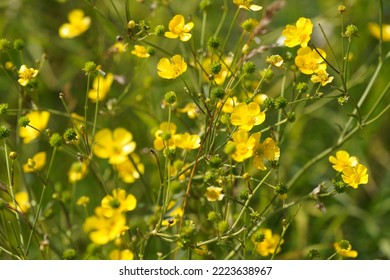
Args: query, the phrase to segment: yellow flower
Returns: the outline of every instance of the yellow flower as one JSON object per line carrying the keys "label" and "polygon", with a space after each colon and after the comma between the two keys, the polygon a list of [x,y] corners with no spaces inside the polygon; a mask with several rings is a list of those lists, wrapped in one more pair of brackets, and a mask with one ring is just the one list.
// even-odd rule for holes
{"label": "yellow flower", "polygon": [[157,66],[158,74],[161,77],[165,79],[174,79],[181,75],[182,74],[187,70],[187,65],[183,58],[179,55],[174,55],[173,57],[169,59],[167,58],[163,58],[159,61]]}
{"label": "yellow flower", "polygon": [[90,238],[92,242],[98,245],[103,245],[115,239],[128,229],[126,225],[126,219],[124,215],[118,211],[111,212],[110,216],[104,215],[107,211],[102,207],[97,207],[95,210],[95,215],[87,218],[83,225],[83,230],[88,233]]}
{"label": "yellow flower", "polygon": [[82,196],[77,200],[76,205],[77,205],[81,206],[86,207],[90,201],[90,198],[87,196]]}
{"label": "yellow flower", "polygon": [[235,97],[230,98],[232,97],[227,98],[226,102],[224,104],[221,100],[218,104],[218,107],[222,106],[222,105],[223,103],[222,111],[222,112],[227,113],[232,113],[234,109],[235,106],[239,104],[237,97],[233,96]]}
{"label": "yellow flower", "polygon": [[81,9],[76,9],[71,11],[68,15],[68,17],[69,23],[66,23],[60,26],[59,31],[59,36],[62,38],[72,38],[80,35],[89,29],[91,21],[91,17],[84,17],[84,13]]}
{"label": "yellow flower", "polygon": [[22,64],[18,72],[19,76],[18,83],[22,86],[26,86],[37,76],[39,71],[33,68],[27,68],[27,66]]}
{"label": "yellow flower", "polygon": [[[280,241],[280,242],[280,245],[284,243],[284,239],[280,240],[280,235],[278,234],[272,234],[272,230],[270,229],[264,228],[266,229],[261,229],[256,232],[251,238],[252,242],[254,242],[256,247],[256,251],[262,256],[265,257],[271,254],[274,254],[277,246]],[[279,246],[276,252],[276,254],[280,252],[281,248]],[[255,240],[259,238],[261,240]]]}
{"label": "yellow flower", "polygon": [[280,67],[282,66],[284,62],[282,57],[279,55],[272,55],[266,58],[266,62],[276,67]]}
{"label": "yellow flower", "polygon": [[133,162],[128,159],[123,162],[116,165],[115,166],[115,167],[118,172],[119,176],[122,180],[123,182],[128,183],[132,183],[137,179],[140,177],[140,173],[143,174],[144,170],[144,166],[141,162],[140,164],[140,159],[138,155],[132,154],[131,156],[133,160],[136,165],[136,168],[133,163]]}
{"label": "yellow flower", "polygon": [[33,140],[37,138],[40,134],[46,127],[49,120],[50,114],[49,112],[45,111],[33,111],[25,115],[30,121],[28,126],[19,128],[19,134],[22,139],[23,137],[23,143],[29,143]]}
{"label": "yellow flower", "polygon": [[367,184],[368,180],[367,167],[366,167],[360,163],[355,166],[350,166],[344,169],[343,170],[342,178],[344,182],[345,183],[350,186],[356,189],[361,184]]}
{"label": "yellow flower", "polygon": [[145,47],[140,45],[135,45],[134,48],[135,49],[131,51],[131,54],[133,54],[137,56],[138,57],[142,58],[146,58],[150,57],[150,55]]}
{"label": "yellow flower", "polygon": [[297,21],[295,26],[293,25],[287,25],[285,29],[282,31],[282,35],[286,37],[284,44],[288,47],[292,47],[300,45],[300,46],[304,48],[307,47],[313,29],[313,25],[310,19],[302,17],[300,17]]}
{"label": "yellow flower", "polygon": [[303,47],[305,48],[300,48],[297,53],[297,55],[295,59],[295,63],[296,65],[302,73],[309,75],[314,74],[312,73],[317,73],[322,70],[325,70],[327,66],[323,58],[326,58],[326,54],[322,49],[318,48],[317,47],[317,51],[313,50],[309,47]]}
{"label": "yellow flower", "polygon": [[93,151],[95,155],[101,158],[108,159],[110,164],[118,164],[123,162],[128,159],[128,155],[134,151],[136,147],[136,142],[132,141],[133,137],[130,132],[123,128],[116,128],[113,132],[109,129],[103,129],[99,131],[95,134],[94,141]]}
{"label": "yellow flower", "polygon": [[233,0],[233,3],[237,5],[241,9],[243,9],[255,11],[259,11],[263,8],[261,6],[253,4],[251,4],[252,2],[252,0]]}
{"label": "yellow flower", "polygon": [[37,152],[32,158],[28,158],[27,163],[23,164],[23,166],[22,167],[24,172],[27,173],[38,171],[42,169],[45,166],[46,162],[46,152]]}
{"label": "yellow flower", "polygon": [[[369,23],[368,25],[370,33],[376,38],[379,39],[380,37],[380,28],[378,24],[376,23]],[[385,41],[390,41],[390,24],[383,24],[382,27],[382,40]]]}
{"label": "yellow flower", "polygon": [[343,240],[339,242],[335,242],[334,245],[333,243],[335,251],[338,252],[339,255],[343,257],[355,258],[358,256],[358,252],[356,250],[352,250],[352,247],[350,243],[346,240]]}
{"label": "yellow flower", "polygon": [[197,116],[199,112],[199,110],[196,104],[192,102],[188,103],[187,103],[184,108],[178,109],[177,110],[178,112],[183,113],[187,113],[187,116],[191,119],[195,119]]}
{"label": "yellow flower", "polygon": [[105,76],[107,77],[98,76],[94,79],[92,87],[89,92],[88,94],[88,98],[93,102],[100,101],[104,99],[109,91],[114,80],[114,75],[110,73],[109,73]]}
{"label": "yellow flower", "polygon": [[256,141],[256,139],[252,136],[249,137],[248,131],[241,129],[233,133],[232,137],[233,141],[228,141],[227,145],[231,145],[233,144],[235,148],[232,157],[235,161],[240,162],[241,162],[248,158],[252,157],[253,153],[253,149],[255,145]]}
{"label": "yellow flower", "polygon": [[231,115],[231,123],[236,126],[240,126],[240,129],[247,130],[251,130],[254,126],[259,125],[264,122],[265,118],[265,113],[260,111],[260,107],[257,103],[253,102],[248,103],[250,104],[242,103],[241,103],[235,106]]}
{"label": "yellow flower", "polygon": [[206,197],[208,201],[221,201],[225,195],[222,193],[223,189],[224,188],[211,186],[207,188],[206,193]]}
{"label": "yellow flower", "polygon": [[349,153],[343,150],[341,150],[336,152],[336,157],[332,156],[329,157],[329,161],[333,164],[332,168],[339,172],[343,172],[346,168],[352,167],[355,167],[359,162],[357,158],[353,156],[350,156]]}
{"label": "yellow flower", "polygon": [[172,226],[176,224],[176,223],[180,218],[183,214],[183,210],[178,204],[175,200],[171,200],[173,201],[170,201],[167,207],[168,212],[167,215],[166,219],[163,220],[161,224],[163,226]]}
{"label": "yellow flower", "polygon": [[196,149],[200,147],[200,138],[197,134],[191,135],[187,132],[183,133],[185,134],[178,134],[174,135],[174,139],[176,147],[178,147],[182,149],[189,150]]}
{"label": "yellow flower", "polygon": [[169,25],[169,29],[170,31],[165,32],[165,37],[174,39],[179,37],[181,41],[188,41],[191,37],[192,36],[189,32],[191,31],[194,26],[194,22],[190,22],[186,24],[185,23],[184,17],[181,15],[176,15],[170,20]]}
{"label": "yellow flower", "polygon": [[267,169],[264,163],[265,160],[271,161],[278,160],[280,156],[280,150],[276,143],[273,139],[269,137],[265,139],[263,143],[260,142],[261,133],[257,132],[252,135],[252,137],[256,139],[256,144],[253,149],[253,154],[254,158],[253,163],[255,167],[261,170],[265,170]]}
{"label": "yellow flower", "polygon": [[125,53],[127,49],[127,45],[129,45],[122,42],[117,42],[111,46],[108,50],[109,53],[112,54]]}
{"label": "yellow flower", "polygon": [[101,206],[105,211],[104,215],[109,216],[113,213],[117,212],[122,213],[134,210],[136,208],[137,202],[136,198],[131,194],[127,194],[125,190],[123,189],[114,189],[112,193],[112,195],[107,195],[103,198],[101,202]]}
{"label": "yellow flower", "polygon": [[314,83],[321,83],[322,86],[324,86],[333,81],[334,77],[329,75],[325,70],[319,70],[317,73],[312,75],[311,77],[311,81]]}
{"label": "yellow flower", "polygon": [[114,249],[116,250],[111,251],[109,255],[110,260],[132,260],[134,259],[134,255],[133,252],[128,249],[122,250]]}
{"label": "yellow flower", "polygon": [[74,183],[83,179],[86,175],[88,171],[87,165],[85,162],[75,161],[77,162],[73,162],[68,172],[68,179],[70,183]]}
{"label": "yellow flower", "polygon": [[233,57],[231,56],[224,57],[220,58],[216,55],[215,55],[211,58],[205,58],[202,63],[203,69],[210,72],[204,73],[203,77],[205,81],[209,81],[209,78],[212,72],[208,70],[211,68],[212,62],[220,62],[221,66],[220,72],[212,74],[214,84],[221,85],[224,83],[230,72],[228,67],[230,66],[233,60]]}
{"label": "yellow flower", "polygon": [[173,123],[164,122],[160,124],[159,128],[154,134],[155,138],[154,143],[154,148],[158,151],[163,150],[167,144],[169,148],[174,148],[175,146],[174,136],[176,132],[176,125]]}
{"label": "yellow flower", "polygon": [[16,207],[15,206],[13,201],[12,201],[8,204],[14,209],[16,208],[16,210],[22,212],[22,213],[26,213],[30,208],[31,205],[30,205],[28,193],[24,191],[23,191],[15,194]]}

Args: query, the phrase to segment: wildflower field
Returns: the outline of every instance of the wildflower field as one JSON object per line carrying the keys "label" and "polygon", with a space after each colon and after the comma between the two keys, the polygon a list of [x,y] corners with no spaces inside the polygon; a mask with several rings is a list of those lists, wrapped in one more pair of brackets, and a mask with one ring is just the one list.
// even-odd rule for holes
{"label": "wildflower field", "polygon": [[0,0],[0,259],[196,259],[390,259],[390,113],[390,5],[384,0],[262,0],[105,0],[28,0]]}

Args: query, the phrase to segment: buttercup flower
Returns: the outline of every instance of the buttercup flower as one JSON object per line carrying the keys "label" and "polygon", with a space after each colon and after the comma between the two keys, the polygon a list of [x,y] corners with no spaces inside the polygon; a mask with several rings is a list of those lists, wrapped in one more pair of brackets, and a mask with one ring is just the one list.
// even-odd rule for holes
{"label": "buttercup flower", "polygon": [[211,186],[209,187],[208,187],[205,194],[208,201],[221,201],[223,199],[224,195],[222,192],[224,188]]}
{"label": "buttercup flower", "polygon": [[[252,242],[254,242],[256,247],[256,251],[262,256],[265,257],[271,254],[274,254],[278,243],[280,239],[280,235],[278,234],[273,234],[271,229],[265,228],[266,229],[261,229],[256,232],[251,238]],[[281,248],[279,246],[276,252],[276,254],[280,252]],[[284,242],[283,238],[280,242],[280,245],[284,243]],[[257,239],[260,235],[261,236],[261,240],[257,240]]]}
{"label": "buttercup flower", "polygon": [[287,25],[285,29],[282,31],[282,35],[286,37],[284,44],[288,47],[292,47],[300,45],[300,46],[304,48],[307,47],[313,29],[313,25],[310,19],[302,17],[300,17],[297,21],[295,26],[293,25]]}
{"label": "buttercup flower", "polygon": [[85,32],[85,31],[89,29],[91,21],[91,17],[84,16],[84,12],[80,9],[76,9],[71,11],[68,15],[68,17],[69,23],[66,23],[62,25],[59,29],[59,36],[62,38],[73,38],[78,36]]}
{"label": "buttercup flower", "polygon": [[137,56],[138,57],[142,58],[146,58],[150,57],[150,55],[145,47],[140,45],[135,45],[134,48],[135,49],[131,51],[131,54],[133,54]]}
{"label": "buttercup flower", "polygon": [[241,127],[239,128],[245,130],[250,130],[255,126],[260,124],[264,122],[265,118],[265,113],[260,111],[260,107],[257,103],[253,102],[248,103],[250,104],[242,103],[241,103],[235,106],[231,115],[231,123],[236,126],[237,126]]}
{"label": "buttercup flower", "polygon": [[256,143],[256,139],[252,136],[249,137],[248,131],[247,130],[239,129],[239,130],[233,133],[232,137],[233,141],[228,141],[227,145],[231,145],[233,144],[235,148],[232,157],[235,161],[240,162],[241,162],[248,158],[252,157],[253,153],[253,149]]}
{"label": "buttercup flower", "polygon": [[42,169],[45,166],[46,162],[46,152],[37,152],[32,158],[28,158],[27,163],[23,164],[23,166],[22,167],[24,172],[27,173],[38,171]]}
{"label": "buttercup flower", "polygon": [[18,83],[22,86],[26,86],[37,76],[39,71],[33,68],[29,68],[25,65],[21,65],[21,66],[18,72],[19,76]]}
{"label": "buttercup flower", "polygon": [[343,257],[355,258],[358,256],[358,252],[356,250],[352,250],[352,245],[346,240],[341,240],[340,242],[336,242],[333,244],[334,246],[335,251],[338,252],[339,255]]}
{"label": "buttercup flower", "polygon": [[[230,66],[233,60],[233,57],[231,56],[222,57],[223,61],[219,59],[219,57],[215,55],[211,58],[205,58],[202,63],[203,68],[207,70],[209,70],[211,67],[212,62],[220,62],[221,68],[219,72],[218,73],[214,73],[212,74],[213,80],[216,85],[221,85],[224,83],[230,72],[228,67]],[[208,75],[204,74],[204,81],[208,81],[211,74],[211,70],[210,72],[206,74]]]}
{"label": "buttercup flower", "polygon": [[317,73],[312,75],[311,77],[311,81],[314,83],[321,83],[322,86],[324,86],[333,81],[334,77],[329,75],[325,70],[319,70]]}
{"label": "buttercup flower", "polygon": [[31,205],[30,205],[28,193],[24,191],[23,191],[15,194],[16,208],[13,201],[12,200],[9,204],[12,208],[17,210],[23,213],[25,213],[29,210]]}
{"label": "buttercup flower", "polygon": [[339,172],[341,172],[347,168],[351,167],[355,167],[359,162],[357,158],[353,156],[350,156],[349,153],[343,150],[341,150],[336,152],[336,157],[332,156],[329,157],[329,161],[334,164],[333,165],[332,168]]}
{"label": "buttercup flower", "polygon": [[87,196],[82,196],[77,200],[76,205],[77,205],[81,206],[86,207],[90,201],[90,198]]}
{"label": "buttercup flower", "polygon": [[88,98],[93,102],[100,101],[104,99],[109,91],[114,80],[114,76],[112,73],[108,73],[105,77],[99,76],[95,77],[92,87],[89,92],[88,94]]}
{"label": "buttercup flower", "polygon": [[[379,39],[380,37],[380,26],[376,23],[369,23],[368,25],[370,33],[376,38]],[[385,41],[390,41],[390,24],[382,24],[382,40]]]}
{"label": "buttercup flower", "polygon": [[195,119],[199,112],[199,110],[197,106],[194,102],[190,102],[185,105],[186,106],[180,109],[177,109],[178,112],[183,113],[187,113],[187,116],[191,119]]}
{"label": "buttercup flower", "polygon": [[122,250],[114,249],[116,250],[111,251],[109,255],[109,259],[112,260],[132,260],[134,259],[134,255],[133,252],[128,249]]}
{"label": "buttercup flower", "polygon": [[[318,48],[316,49],[318,50],[313,50],[309,47],[303,47],[305,48],[300,48],[297,53],[297,55],[295,59],[295,63],[296,65],[302,73],[309,75],[314,74],[312,73],[317,73],[322,70],[325,70],[327,66],[323,58],[326,58],[326,54],[322,49]],[[321,55],[318,54],[320,53]]]}
{"label": "buttercup flower", "polygon": [[183,214],[183,209],[178,204],[175,200],[171,200],[173,201],[170,201],[167,207],[168,212],[167,215],[166,219],[163,220],[161,224],[163,226],[172,226],[176,224],[176,223],[180,218]]}
{"label": "buttercup flower", "polygon": [[176,147],[178,147],[182,149],[189,150],[196,149],[200,147],[200,137],[197,135],[191,135],[187,132],[183,133],[185,134],[176,134],[174,137],[174,139]]}
{"label": "buttercup flower", "polygon": [[240,9],[243,9],[255,11],[259,11],[263,8],[261,6],[253,4],[250,4],[254,1],[252,0],[233,0],[233,3],[237,5]]}
{"label": "buttercup flower", "polygon": [[194,22],[190,22],[186,24],[185,23],[184,17],[181,15],[176,15],[170,20],[169,25],[169,31],[165,32],[165,37],[174,39],[179,37],[181,41],[188,41],[191,37],[192,36],[189,32],[191,31],[194,26]]}
{"label": "buttercup flower", "polygon": [[356,166],[350,166],[344,169],[343,170],[342,178],[344,182],[345,183],[354,188],[358,188],[358,185],[363,184],[367,184],[368,180],[367,167],[361,164],[357,164]]}
{"label": "buttercup flower", "polygon": [[99,131],[95,134],[94,141],[93,151],[95,155],[101,158],[108,159],[110,164],[118,164],[123,162],[127,160],[127,156],[134,151],[136,147],[136,142],[132,141],[133,137],[130,132],[123,128],[117,128],[113,131],[107,129],[103,129]]}
{"label": "buttercup flower", "polygon": [[128,159],[116,165],[115,164],[115,168],[118,172],[119,176],[122,180],[123,182],[128,183],[132,183],[137,179],[140,177],[140,173],[143,174],[144,170],[144,166],[141,162],[140,164],[140,159],[138,155],[132,154],[131,156],[136,166],[134,166],[133,162]]}
{"label": "buttercup flower", "polygon": [[114,189],[112,193],[112,195],[107,195],[103,198],[101,202],[101,206],[105,211],[104,215],[107,216],[111,216],[117,211],[120,213],[122,213],[134,210],[136,208],[137,202],[136,198],[131,194],[127,194],[125,190],[123,189]]}
{"label": "buttercup flower", "polygon": [[155,133],[154,148],[158,151],[162,150],[167,146],[170,148],[174,148],[175,146],[174,136],[176,132],[176,125],[173,123],[164,122],[160,124],[159,128]]}
{"label": "buttercup flower", "polygon": [[251,135],[256,140],[256,144],[253,149],[253,154],[254,158],[253,163],[255,167],[261,170],[265,170],[267,169],[264,163],[265,160],[271,161],[276,160],[278,160],[280,156],[280,150],[279,148],[273,139],[269,137],[265,139],[263,143],[260,142],[260,138],[261,134],[262,133],[258,132]]}
{"label": "buttercup flower", "polygon": [[179,55],[174,55],[173,57],[169,59],[167,58],[163,58],[159,61],[157,66],[158,74],[161,77],[167,79],[174,79],[181,75],[182,74],[187,70],[187,65],[183,58]]}
{"label": "buttercup flower", "polygon": [[68,172],[68,179],[70,183],[73,183],[82,180],[86,175],[88,171],[88,167],[86,163],[85,162],[75,161],[77,162],[73,162]]}
{"label": "buttercup flower", "polygon": [[229,97],[224,104],[221,102],[223,101],[219,101],[218,105],[219,107],[223,105],[222,110],[222,112],[227,113],[232,113],[234,111],[234,107],[239,104],[237,97],[233,96],[235,97]]}
{"label": "buttercup flower", "polygon": [[23,143],[29,143],[33,140],[37,138],[40,134],[46,127],[49,120],[50,114],[49,112],[45,111],[33,111],[25,115],[30,121],[28,126],[24,127],[19,127],[19,134],[22,139],[23,137]]}

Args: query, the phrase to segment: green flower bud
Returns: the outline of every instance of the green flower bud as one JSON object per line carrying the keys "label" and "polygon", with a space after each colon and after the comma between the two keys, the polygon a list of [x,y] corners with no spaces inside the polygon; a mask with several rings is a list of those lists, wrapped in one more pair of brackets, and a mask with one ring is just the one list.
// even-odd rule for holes
{"label": "green flower bud", "polygon": [[6,103],[1,103],[0,106],[0,114],[5,114],[7,112],[8,108],[8,104]]}
{"label": "green flower bud", "polygon": [[0,139],[4,139],[9,137],[10,133],[10,131],[6,126],[2,125],[0,127]]}
{"label": "green flower bud", "polygon": [[222,66],[220,62],[218,61],[213,61],[215,62],[211,63],[210,68],[212,74],[216,74],[220,73],[220,72],[222,68]]}
{"label": "green flower bud", "polygon": [[219,168],[221,166],[222,160],[220,156],[218,155],[214,155],[209,159],[209,163],[212,168]]}
{"label": "green flower bud", "polygon": [[344,193],[348,186],[347,184],[342,181],[335,181],[334,180],[333,185],[337,193],[342,194],[340,193]]}
{"label": "green flower bud", "polygon": [[308,87],[307,83],[301,82],[299,82],[296,86],[296,90],[301,93],[306,93],[307,89],[308,91]]}
{"label": "green flower bud", "polygon": [[27,116],[24,116],[20,117],[18,121],[18,125],[21,127],[27,127],[29,125],[30,121],[30,120]]}
{"label": "green flower bud", "polygon": [[254,240],[256,243],[260,243],[264,241],[265,240],[265,236],[264,234],[260,232],[260,233],[255,234],[254,239]]}
{"label": "green flower bud", "polygon": [[85,63],[85,65],[83,69],[86,73],[87,74],[96,75],[97,73],[98,68],[96,64],[94,63],[95,62],[89,61]]}
{"label": "green flower bud", "polygon": [[15,160],[17,158],[18,154],[16,152],[12,151],[11,153],[10,151],[9,157],[11,160]]}
{"label": "green flower bud", "polygon": [[176,102],[177,101],[177,97],[175,92],[174,91],[170,91],[166,93],[164,97],[164,101],[168,103],[168,104],[172,104]]}
{"label": "green flower bud", "polygon": [[270,98],[266,98],[264,101],[263,106],[264,104],[265,108],[270,109],[274,109],[276,107],[274,99]]}
{"label": "green flower bud", "polygon": [[251,74],[255,72],[256,68],[255,64],[253,62],[249,61],[248,61],[243,64],[243,72],[246,74]]}
{"label": "green flower bud", "polygon": [[314,249],[313,249],[309,251],[307,255],[307,258],[311,260],[318,259],[320,259],[320,252],[318,250]]}
{"label": "green flower bud", "polygon": [[9,49],[11,46],[10,42],[6,38],[2,38],[1,40],[0,38],[0,51],[4,51]]}
{"label": "green flower bud", "polygon": [[220,45],[220,41],[219,39],[215,37],[212,37],[208,40],[207,45],[210,49],[214,49],[214,50],[218,49]]}
{"label": "green flower bud", "polygon": [[214,87],[211,91],[211,95],[212,97],[217,99],[221,99],[225,96],[225,92],[223,88],[219,86],[218,87]]}
{"label": "green flower bud", "polygon": [[64,132],[63,136],[66,142],[70,142],[78,140],[77,139],[78,134],[77,133],[75,129],[73,128],[69,128]]}
{"label": "green flower bud", "polygon": [[275,99],[275,108],[278,109],[282,109],[286,107],[288,103],[287,99],[281,96],[280,96]]}
{"label": "green flower bud", "polygon": [[136,24],[137,23],[133,20],[130,20],[127,25],[128,28],[131,29],[135,28]]}
{"label": "green flower bud", "polygon": [[62,142],[62,138],[60,134],[58,133],[53,133],[50,138],[49,141],[50,146],[54,147],[58,147],[61,146]]}
{"label": "green flower bud", "polygon": [[219,219],[219,217],[218,213],[214,212],[216,211],[211,211],[209,212],[208,212],[207,216],[207,220],[210,221],[215,221]]}
{"label": "green flower bud", "polygon": [[288,192],[288,188],[286,184],[282,183],[281,183],[277,184],[277,185],[275,189],[276,194],[280,195],[284,195]]}
{"label": "green flower bud", "polygon": [[165,33],[165,29],[164,25],[157,25],[155,28],[155,34],[158,36],[163,36]]}
{"label": "green flower bud", "polygon": [[345,38],[346,36],[350,41],[352,37],[358,37],[358,29],[355,25],[351,24],[347,26],[344,34]]}
{"label": "green flower bud", "polygon": [[73,249],[66,249],[63,253],[63,259],[66,260],[75,260],[76,258],[76,251]]}
{"label": "green flower bud", "polygon": [[199,5],[200,10],[204,11],[209,8],[212,4],[212,1],[210,0],[202,0]]}
{"label": "green flower bud", "polygon": [[228,222],[223,220],[224,221],[220,221],[217,226],[218,231],[221,233],[225,232],[229,227],[229,226]]}
{"label": "green flower bud", "polygon": [[13,48],[18,51],[19,51],[23,50],[25,45],[23,40],[21,39],[16,39],[13,43]]}

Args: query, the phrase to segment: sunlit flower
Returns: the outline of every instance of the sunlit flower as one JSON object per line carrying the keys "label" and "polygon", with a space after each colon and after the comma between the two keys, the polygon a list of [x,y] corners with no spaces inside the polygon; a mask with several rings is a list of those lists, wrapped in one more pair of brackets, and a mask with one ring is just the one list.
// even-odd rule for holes
{"label": "sunlit flower", "polygon": [[109,53],[113,54],[122,53],[126,52],[128,44],[126,44],[122,42],[116,42],[116,43],[112,45],[109,49]]}
{"label": "sunlit flower", "polygon": [[82,206],[85,207],[89,204],[90,200],[91,199],[87,196],[82,196],[76,201],[76,205]]}
{"label": "sunlit flower", "polygon": [[261,6],[253,4],[250,4],[254,1],[252,0],[233,0],[233,3],[237,5],[240,9],[243,9],[255,11],[259,11],[263,8]]}
{"label": "sunlit flower", "polygon": [[275,251],[277,246],[284,243],[284,239],[280,240],[280,235],[278,234],[273,234],[271,229],[265,228],[266,229],[261,229],[256,232],[251,238],[252,242],[254,242],[256,247],[256,251],[262,256],[265,257],[271,254],[278,253],[279,253],[281,249],[280,245],[276,252]]}
{"label": "sunlit flower", "polygon": [[104,99],[109,91],[114,80],[114,76],[112,73],[108,73],[105,77],[100,76],[100,75],[96,77],[95,78],[92,85],[92,90],[91,88],[88,94],[88,98],[93,102],[95,102],[98,100],[100,101]]}
{"label": "sunlit flower", "polygon": [[155,139],[153,145],[154,143],[154,149],[158,151],[162,150],[167,146],[174,149],[175,145],[174,136],[176,132],[176,125],[173,123],[164,122],[162,123],[161,123],[158,130],[154,133]]}
{"label": "sunlit flower", "polygon": [[223,199],[224,195],[222,192],[223,192],[223,188],[219,187],[211,186],[209,187],[208,187],[205,194],[208,201],[220,201]]}
{"label": "sunlit flower", "polygon": [[167,213],[167,217],[162,221],[161,225],[164,226],[171,226],[175,225],[178,220],[183,216],[183,210],[178,203],[174,200],[170,201],[167,207],[168,212]]}
{"label": "sunlit flower", "polygon": [[179,55],[174,55],[173,57],[169,59],[167,58],[163,58],[159,61],[157,66],[158,74],[161,77],[167,79],[174,79],[181,75],[182,74],[187,70],[187,65],[183,58]]}
{"label": "sunlit flower", "polygon": [[18,72],[19,76],[18,83],[22,86],[26,86],[37,76],[39,71],[33,68],[27,68],[27,66],[22,64]]}
{"label": "sunlit flower", "polygon": [[165,37],[174,39],[179,37],[181,41],[188,41],[191,37],[192,36],[189,32],[191,31],[194,26],[194,23],[192,22],[185,24],[185,20],[183,16],[181,15],[176,15],[170,20],[169,25],[169,31],[165,32]]}
{"label": "sunlit flower", "polygon": [[68,179],[70,183],[74,183],[83,179],[86,175],[88,171],[88,166],[85,162],[75,161],[77,162],[73,162],[68,172]]}
{"label": "sunlit flower", "polygon": [[295,63],[296,65],[302,73],[309,75],[314,74],[312,73],[317,73],[322,70],[325,70],[327,66],[324,62],[324,58],[326,58],[326,54],[322,49],[318,48],[316,49],[318,50],[313,49],[313,50],[309,47],[303,47],[305,48],[300,48],[297,53],[297,55],[295,59]]}
{"label": "sunlit flower", "polygon": [[350,186],[356,189],[361,184],[367,184],[368,180],[367,167],[366,167],[360,163],[355,166],[350,166],[344,169],[343,170],[342,178],[344,182],[345,183]]}
{"label": "sunlit flower", "polygon": [[[137,179],[140,177],[140,173],[143,174],[144,172],[144,166],[140,161],[140,160],[139,156],[138,156],[134,154],[131,155],[133,162],[130,159],[125,160],[125,161],[115,165],[115,168],[118,172],[119,177],[121,178],[123,182],[128,183],[132,183]],[[134,167],[133,161],[137,165],[135,166]]]}
{"label": "sunlit flower", "polygon": [[16,205],[16,208],[13,201],[12,200],[9,204],[12,208],[23,213],[26,213],[30,208],[29,196],[27,192],[23,191],[21,192],[15,193],[15,199],[17,207]]}
{"label": "sunlit flower", "polygon": [[134,195],[130,194],[127,194],[125,190],[123,189],[114,189],[112,193],[112,195],[107,195],[102,199],[101,203],[101,207],[105,210],[104,215],[108,217],[111,216],[117,212],[123,213],[126,212],[131,211],[135,209],[137,204],[137,201]]}
{"label": "sunlit flower", "polygon": [[134,48],[135,49],[131,51],[131,54],[133,54],[137,56],[138,57],[142,58],[146,58],[150,57],[150,55],[145,47],[140,45],[135,45]]}
{"label": "sunlit flower", "polygon": [[260,107],[257,103],[253,102],[248,103],[250,104],[242,103],[241,103],[235,106],[231,115],[231,123],[236,126],[237,126],[241,127],[239,128],[245,130],[250,130],[255,126],[260,124],[264,122],[265,118],[265,113],[260,111]]}
{"label": "sunlit flower", "polygon": [[311,81],[314,83],[321,83],[322,86],[324,86],[333,81],[334,77],[329,75],[325,70],[319,70],[317,73],[312,75],[311,77]]}
{"label": "sunlit flower", "polygon": [[257,131],[257,133],[252,134],[252,137],[256,139],[256,144],[253,149],[253,163],[255,167],[261,170],[265,170],[267,169],[264,163],[265,160],[271,161],[278,160],[280,156],[280,150],[276,143],[273,139],[269,137],[265,139],[263,143],[260,142],[261,133]]}
{"label": "sunlit flower", "polygon": [[46,152],[37,152],[32,158],[28,158],[27,163],[23,164],[22,168],[25,173],[35,172],[40,170],[45,166],[46,162]]}
{"label": "sunlit flower", "polygon": [[186,113],[189,118],[191,119],[195,119],[197,116],[199,112],[199,110],[196,104],[192,102],[185,104],[185,107],[176,110],[181,113]]}
{"label": "sunlit flower", "polygon": [[219,108],[223,104],[222,111],[222,112],[227,113],[232,113],[233,111],[235,106],[239,104],[239,103],[236,96],[227,98],[225,103],[221,103],[223,102],[221,100],[218,104]]}
{"label": "sunlit flower", "polygon": [[358,158],[354,156],[350,156],[349,153],[343,150],[340,150],[336,152],[336,157],[332,156],[329,157],[329,161],[333,164],[332,168],[339,172],[341,172],[345,169],[350,167],[354,167],[359,163]]}
{"label": "sunlit flower", "polygon": [[134,259],[134,255],[133,252],[128,249],[122,250],[114,249],[114,250],[110,252],[109,257],[110,260],[132,260]]}
{"label": "sunlit flower", "polygon": [[22,139],[23,137],[23,143],[29,143],[33,140],[37,138],[46,127],[48,123],[50,115],[50,113],[46,111],[33,111],[25,115],[30,121],[28,126],[19,128],[19,134]]}
{"label": "sunlit flower", "polygon": [[343,257],[355,258],[358,256],[358,252],[356,250],[352,250],[352,245],[346,240],[341,240],[340,242],[336,242],[333,244],[334,246],[335,251],[338,252],[339,255]]}
{"label": "sunlit flower", "polygon": [[94,140],[93,151],[95,155],[101,158],[108,159],[110,164],[118,164],[123,162],[128,159],[128,155],[134,151],[136,147],[136,143],[132,140],[133,136],[130,132],[123,128],[117,128],[113,131],[106,128],[99,131],[95,134]]}
{"label": "sunlit flower", "polygon": [[241,162],[248,158],[252,157],[253,153],[253,149],[256,143],[256,139],[252,136],[249,136],[249,134],[247,130],[239,129],[239,130],[233,133],[232,137],[233,141],[228,141],[227,145],[231,145],[233,144],[235,148],[232,157],[235,161],[240,162]]}
{"label": "sunlit flower", "polygon": [[[369,23],[368,25],[370,33],[376,38],[379,39],[380,37],[380,28],[378,24],[376,23]],[[382,24],[382,40],[385,41],[390,41],[390,24]]]}
{"label": "sunlit flower", "polygon": [[196,149],[200,147],[200,138],[199,136],[195,134],[191,135],[187,132],[183,133],[185,134],[178,134],[174,135],[174,139],[176,147],[178,147],[182,149],[189,150]]}
{"label": "sunlit flower", "polygon": [[297,20],[296,25],[287,25],[285,29],[282,31],[282,35],[286,37],[284,44],[289,47],[293,47],[299,45],[304,48],[307,47],[313,29],[313,25],[310,19],[302,17],[301,17]]}
{"label": "sunlit flower", "polygon": [[62,25],[59,29],[59,36],[62,38],[72,38],[80,35],[89,29],[91,22],[91,18],[86,16],[84,16],[84,12],[80,9],[76,9],[71,11],[68,15],[68,17],[69,23],[66,23]]}

